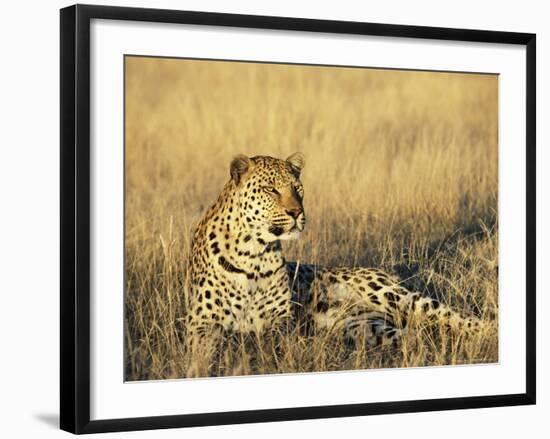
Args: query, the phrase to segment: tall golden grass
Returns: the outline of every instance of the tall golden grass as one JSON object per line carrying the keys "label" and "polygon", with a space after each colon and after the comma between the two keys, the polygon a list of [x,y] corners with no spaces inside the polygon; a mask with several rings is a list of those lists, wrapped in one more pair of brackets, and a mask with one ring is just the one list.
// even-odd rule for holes
{"label": "tall golden grass", "polygon": [[377,266],[405,277],[407,287],[436,297],[463,312],[494,320],[498,315],[497,271],[498,267],[497,191],[498,187],[497,138],[498,77],[490,75],[403,71],[128,57],[125,61],[126,206],[125,219],[126,290],[125,294],[126,376],[128,380],[176,378],[192,375],[227,375],[316,371],[492,362],[499,360],[497,334],[483,333],[476,337],[448,340],[445,334],[426,331],[408,335],[399,349],[363,348],[352,350],[336,336],[313,337],[292,333],[285,336],[245,342],[235,341],[216,356],[215,362],[189,357],[182,319],[186,312],[185,265],[193,226],[217,196],[229,176],[229,161],[238,153],[284,157],[301,150],[307,159],[302,176],[305,192],[306,229],[299,240],[285,244],[286,259],[332,265]]}

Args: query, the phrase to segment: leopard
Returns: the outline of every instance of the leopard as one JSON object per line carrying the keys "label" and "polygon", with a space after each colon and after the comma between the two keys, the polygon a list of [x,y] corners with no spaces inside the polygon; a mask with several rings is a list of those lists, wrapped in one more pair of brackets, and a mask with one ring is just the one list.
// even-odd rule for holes
{"label": "leopard", "polygon": [[188,269],[190,292],[188,323],[189,334],[199,339],[209,333],[248,333],[259,334],[278,329],[292,322],[306,322],[313,333],[324,331],[336,332],[352,343],[363,343],[369,346],[396,345],[407,330],[412,319],[424,318],[466,334],[474,334],[482,329],[484,321],[476,315],[465,316],[439,300],[423,293],[407,289],[399,277],[377,268],[359,267],[329,267],[286,260],[283,254],[282,241],[299,239],[307,223],[304,208],[304,188],[300,178],[305,163],[304,154],[297,152],[284,159],[263,155],[255,156],[237,155],[229,165],[229,178],[219,196],[198,223],[193,234]]}

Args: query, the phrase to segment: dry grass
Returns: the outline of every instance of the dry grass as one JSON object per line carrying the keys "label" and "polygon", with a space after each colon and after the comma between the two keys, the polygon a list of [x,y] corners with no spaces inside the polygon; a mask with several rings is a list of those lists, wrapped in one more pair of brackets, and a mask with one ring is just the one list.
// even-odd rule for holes
{"label": "dry grass", "polygon": [[305,205],[308,222],[302,238],[285,246],[288,259],[325,264],[379,266],[407,278],[408,287],[433,295],[467,313],[475,313],[491,320],[498,316],[497,131],[498,79],[494,76],[174,60],[126,58],[126,368],[128,380],[175,378],[195,374],[229,375],[491,362],[498,360],[498,340],[494,333],[464,340],[436,331],[421,331],[408,337],[399,350],[377,349],[350,350],[335,334],[308,338],[295,333],[258,340],[232,340],[214,362],[188,357],[184,331],[179,321],[186,313],[185,264],[193,225],[215,199],[229,175],[229,160],[238,153],[284,157],[299,149],[307,156],[302,179],[306,190]]}

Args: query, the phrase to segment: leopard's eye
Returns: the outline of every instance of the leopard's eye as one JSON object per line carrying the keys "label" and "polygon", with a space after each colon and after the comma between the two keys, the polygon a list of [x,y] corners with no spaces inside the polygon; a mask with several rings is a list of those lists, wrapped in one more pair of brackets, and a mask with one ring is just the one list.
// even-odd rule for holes
{"label": "leopard's eye", "polygon": [[279,192],[272,186],[264,186],[263,189],[268,193],[275,194],[279,194]]}

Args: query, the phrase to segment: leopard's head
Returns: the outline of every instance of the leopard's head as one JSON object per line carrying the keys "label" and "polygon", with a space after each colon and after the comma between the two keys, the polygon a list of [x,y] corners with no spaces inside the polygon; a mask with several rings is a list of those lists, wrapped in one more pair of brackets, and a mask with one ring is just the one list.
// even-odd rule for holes
{"label": "leopard's head", "polygon": [[264,156],[249,157],[242,155],[235,157],[231,163],[230,168],[231,178],[239,197],[239,212],[241,221],[253,230],[256,236],[267,242],[296,239],[303,230],[305,225],[305,216],[303,206],[304,189],[300,179],[300,174],[304,165],[304,159],[302,153],[295,153],[285,160]]}

